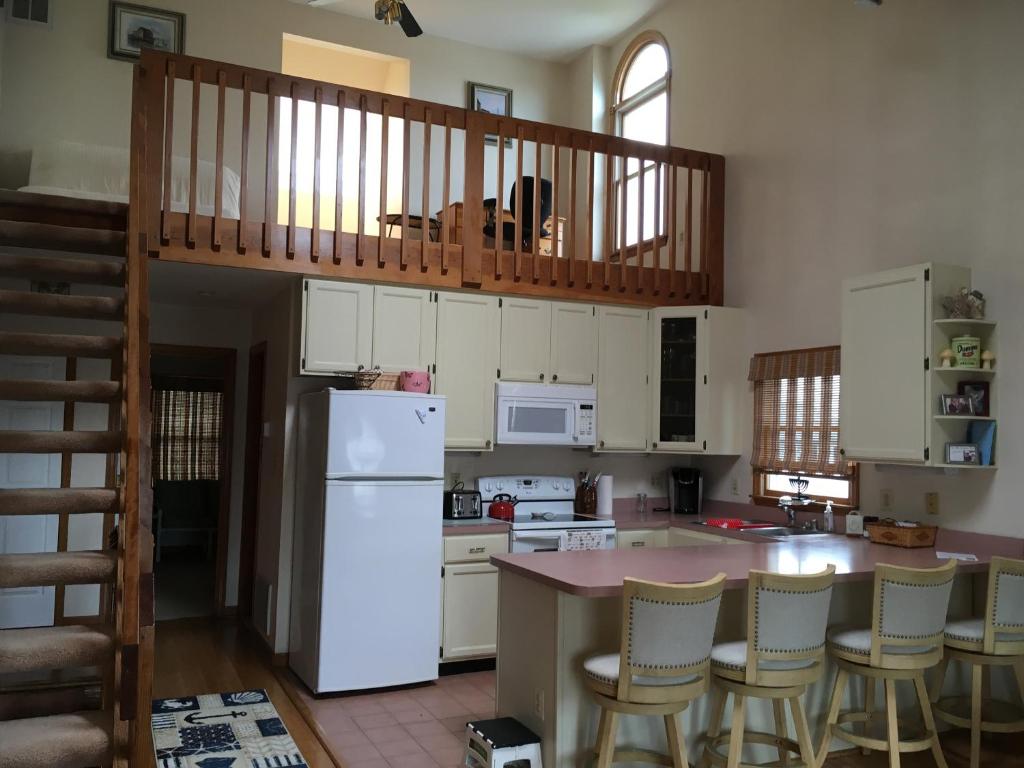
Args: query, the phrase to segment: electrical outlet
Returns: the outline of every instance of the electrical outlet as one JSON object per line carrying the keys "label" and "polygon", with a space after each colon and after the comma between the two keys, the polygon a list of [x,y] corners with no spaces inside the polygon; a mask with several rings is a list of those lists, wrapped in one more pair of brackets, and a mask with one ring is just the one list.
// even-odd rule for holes
{"label": "electrical outlet", "polygon": [[650,487],[653,489],[657,488],[661,485],[662,481],[662,475],[659,473],[653,473],[650,477]]}
{"label": "electrical outlet", "polygon": [[891,512],[893,507],[893,493],[891,489],[883,489],[880,493],[880,510],[883,512]]}
{"label": "electrical outlet", "polygon": [[739,486],[737,478],[733,477],[730,482],[730,488],[732,496],[739,496]]}
{"label": "electrical outlet", "polygon": [[457,471],[453,471],[449,473],[449,483],[448,487],[451,488],[461,481],[461,473]]}
{"label": "electrical outlet", "polygon": [[541,689],[536,689],[534,697],[534,713],[542,722],[545,717],[545,700],[544,691]]}
{"label": "electrical outlet", "polygon": [[925,495],[925,506],[927,514],[932,515],[940,515],[940,504],[938,492],[927,492]]}

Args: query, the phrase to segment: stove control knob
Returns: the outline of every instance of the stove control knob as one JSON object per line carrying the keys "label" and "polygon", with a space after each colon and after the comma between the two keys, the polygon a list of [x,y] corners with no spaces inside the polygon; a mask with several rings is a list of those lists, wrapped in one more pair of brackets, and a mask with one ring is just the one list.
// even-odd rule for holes
{"label": "stove control knob", "polygon": [[497,490],[500,491],[503,489],[503,483],[501,482],[497,482],[496,485]]}
{"label": "stove control knob", "polygon": [[492,491],[492,487],[491,483],[486,483],[484,486],[484,490],[489,493]]}

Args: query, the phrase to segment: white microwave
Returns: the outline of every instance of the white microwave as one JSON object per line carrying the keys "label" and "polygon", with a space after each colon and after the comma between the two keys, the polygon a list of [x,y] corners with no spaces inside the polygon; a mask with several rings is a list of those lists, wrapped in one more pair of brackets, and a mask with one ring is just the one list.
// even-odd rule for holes
{"label": "white microwave", "polygon": [[591,386],[544,384],[520,384],[501,382],[496,384],[496,408],[497,444],[593,446],[596,440],[596,388]]}

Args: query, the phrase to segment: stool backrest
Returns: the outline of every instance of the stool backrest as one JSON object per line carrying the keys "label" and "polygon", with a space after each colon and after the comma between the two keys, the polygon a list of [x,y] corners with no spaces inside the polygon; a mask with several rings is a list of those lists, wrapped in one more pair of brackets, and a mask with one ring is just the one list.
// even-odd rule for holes
{"label": "stool backrest", "polygon": [[[709,581],[690,584],[668,584],[631,579],[624,580],[622,629],[618,697],[621,701],[653,700],[669,702],[679,700],[684,690],[701,689],[706,690],[709,678],[710,656],[726,574],[720,573]],[[680,678],[686,680],[676,685],[645,685],[634,682],[634,676],[650,678]],[[633,693],[641,693],[639,700]]]}
{"label": "stool backrest", "polygon": [[983,651],[988,654],[1017,654],[1024,653],[1024,561],[1001,557],[993,557],[990,566],[983,641]]}
{"label": "stool backrest", "polygon": [[950,559],[938,568],[918,569],[886,564],[878,564],[875,570],[873,611],[870,662],[873,667],[902,668],[911,663],[918,665],[921,659],[918,654],[912,662],[907,657],[907,653],[883,652],[885,647],[926,648],[935,655],[936,664],[941,657],[948,607],[957,561]]}
{"label": "stool backrest", "polygon": [[[787,575],[751,570],[749,578],[747,621],[748,630],[746,664],[746,683],[753,685],[794,684],[812,681],[820,675],[825,654],[825,644],[835,566],[830,564],[823,572],[809,575]],[[763,662],[794,662],[786,670]],[[805,666],[798,662],[812,662]]]}

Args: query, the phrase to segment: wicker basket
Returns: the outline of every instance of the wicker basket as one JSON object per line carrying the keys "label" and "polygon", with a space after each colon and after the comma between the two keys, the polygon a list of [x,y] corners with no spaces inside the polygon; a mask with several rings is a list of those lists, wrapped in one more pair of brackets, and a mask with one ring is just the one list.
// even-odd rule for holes
{"label": "wicker basket", "polygon": [[907,548],[934,547],[938,528],[934,526],[924,526],[908,527],[896,525],[894,521],[879,521],[881,522],[870,523],[865,526],[871,542],[881,544]]}

